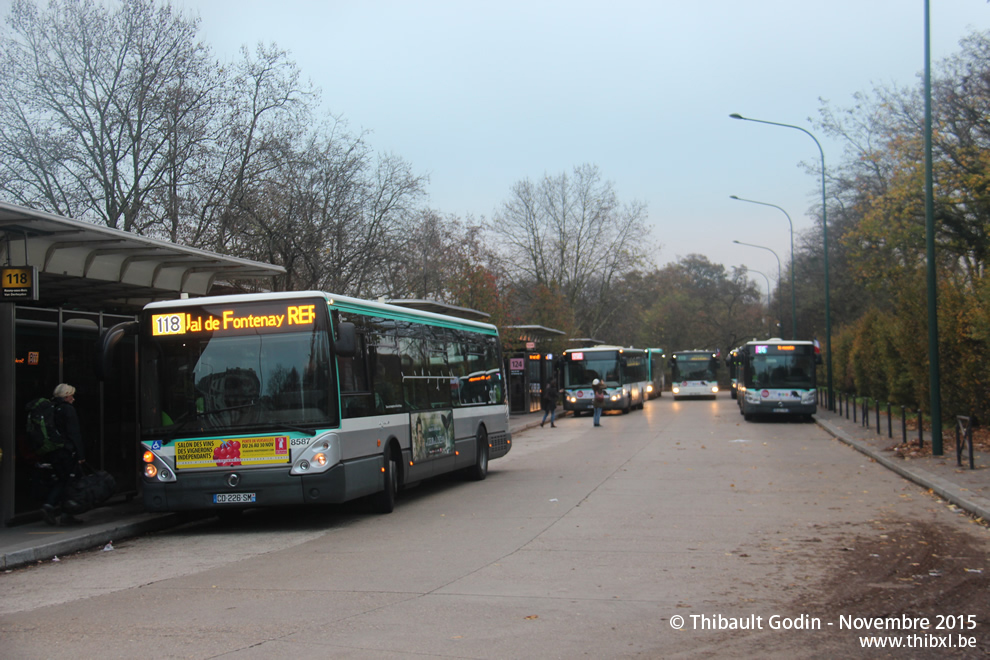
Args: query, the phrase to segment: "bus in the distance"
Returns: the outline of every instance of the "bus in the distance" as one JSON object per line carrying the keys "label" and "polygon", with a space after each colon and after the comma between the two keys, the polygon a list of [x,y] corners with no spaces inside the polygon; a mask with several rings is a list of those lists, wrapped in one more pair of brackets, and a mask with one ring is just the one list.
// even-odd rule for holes
{"label": "bus in the distance", "polygon": [[717,373],[718,367],[718,351],[694,349],[696,350],[680,351],[672,353],[670,361],[671,375],[671,391],[675,400],[686,397],[700,397],[715,398],[719,390]]}
{"label": "bus in the distance", "polygon": [[747,343],[739,349],[739,369],[737,403],[741,413],[748,422],[758,415],[789,415],[809,417],[817,412],[816,387],[816,365],[821,359],[812,341],[775,339],[761,341],[755,340]]}
{"label": "bus in the distance", "polygon": [[561,358],[562,379],[561,383],[564,399],[563,407],[577,416],[586,411],[591,412],[593,400],[592,384],[595,379],[601,380],[606,389],[605,410],[619,410],[627,414],[632,408],[642,408],[646,399],[649,381],[647,352],[643,349],[627,348],[615,346],[595,346],[591,347],[565,350]]}
{"label": "bus in the distance", "polygon": [[131,333],[138,341],[138,376],[144,504],[151,511],[203,510],[230,511],[252,506],[338,503],[369,495],[376,510],[390,513],[402,485],[461,469],[476,481],[486,477],[490,460],[507,454],[511,442],[498,332],[493,325],[398,306],[317,292],[289,292],[210,297],[149,303],[136,321],[114,327],[103,337],[102,371],[109,370],[114,344]]}
{"label": "bus in the distance", "polygon": [[648,355],[649,379],[649,383],[647,386],[648,398],[653,399],[661,396],[666,384],[665,376],[666,364],[666,356],[664,350],[659,348],[650,348],[646,350]]}
{"label": "bus in the distance", "polygon": [[730,392],[731,398],[735,400],[737,397],[738,378],[740,362],[740,354],[741,348],[736,348],[729,351],[726,356],[724,361],[728,371],[730,387]]}

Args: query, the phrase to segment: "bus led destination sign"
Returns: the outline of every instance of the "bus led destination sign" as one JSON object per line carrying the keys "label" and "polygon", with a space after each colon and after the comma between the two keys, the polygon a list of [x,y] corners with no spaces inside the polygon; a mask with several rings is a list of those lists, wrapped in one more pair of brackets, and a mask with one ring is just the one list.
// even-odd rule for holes
{"label": "bus led destination sign", "polygon": [[192,312],[178,311],[151,315],[151,330],[153,336],[185,335],[199,333],[234,333],[255,330],[282,331],[303,326],[312,326],[316,319],[316,304],[289,305],[276,309],[224,309],[212,314],[203,310]]}

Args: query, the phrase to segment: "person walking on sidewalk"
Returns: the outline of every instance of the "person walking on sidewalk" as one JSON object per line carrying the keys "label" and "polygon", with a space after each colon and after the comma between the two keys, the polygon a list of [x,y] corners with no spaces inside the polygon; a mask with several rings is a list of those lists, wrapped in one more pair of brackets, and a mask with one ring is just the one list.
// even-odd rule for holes
{"label": "person walking on sidewalk", "polygon": [[46,522],[52,525],[59,524],[70,524],[77,521],[69,514],[61,512],[62,499],[66,486],[75,477],[80,465],[85,462],[85,447],[82,437],[78,415],[73,405],[76,389],[71,385],[63,383],[55,387],[53,395],[55,426],[63,444],[46,456],[46,461],[50,463],[55,474],[55,481],[50,489],[42,506],[42,514]]}
{"label": "person walking on sidewalk", "polygon": [[543,427],[549,414],[552,428],[555,428],[555,412],[559,393],[554,380],[551,380],[544,392],[541,403],[544,414],[540,426]]}
{"label": "person walking on sidewalk", "polygon": [[593,394],[593,406],[594,426],[601,426],[600,421],[601,416],[605,403],[605,385],[598,379],[594,379],[592,384]]}

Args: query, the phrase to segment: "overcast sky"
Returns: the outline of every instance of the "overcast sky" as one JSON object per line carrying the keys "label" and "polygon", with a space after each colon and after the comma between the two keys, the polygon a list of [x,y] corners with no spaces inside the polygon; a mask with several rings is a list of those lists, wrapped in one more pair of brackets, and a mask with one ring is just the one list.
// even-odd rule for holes
{"label": "overcast sky", "polygon": [[[786,264],[790,256],[787,218],[776,209],[730,200],[731,195],[777,204],[790,213],[797,234],[811,229],[810,208],[821,197],[820,180],[799,166],[820,159],[813,140],[798,131],[729,119],[731,113],[810,128],[822,97],[837,106],[850,105],[853,94],[880,85],[918,85],[924,65],[924,0],[738,0],[472,1],[175,0],[174,6],[200,14],[203,38],[220,58],[235,58],[239,46],[271,41],[290,51],[304,74],[321,88],[326,110],[344,118],[354,130],[368,129],[372,148],[404,157],[417,172],[429,175],[430,206],[444,213],[491,217],[517,181],[565,172],[582,163],[596,164],[624,200],[646,203],[654,241],[663,247],[653,255],[658,266],[696,252],[728,267],[743,264],[776,278],[777,262],[768,251],[732,244],[733,239],[771,247]],[[988,0],[930,0],[933,63],[957,51],[960,37],[990,27]],[[842,147],[820,136],[827,162],[838,163]]]}

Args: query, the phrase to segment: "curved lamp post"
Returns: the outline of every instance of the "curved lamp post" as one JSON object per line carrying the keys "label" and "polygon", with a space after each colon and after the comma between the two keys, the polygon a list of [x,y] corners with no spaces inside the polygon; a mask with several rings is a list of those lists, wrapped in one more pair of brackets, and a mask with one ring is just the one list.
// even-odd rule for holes
{"label": "curved lamp post", "polygon": [[831,338],[831,320],[830,309],[828,244],[826,206],[825,167],[824,152],[817,138],[809,131],[799,126],[745,117],[737,113],[733,113],[728,116],[734,119],[749,121],[799,130],[813,139],[820,152],[821,158],[822,200],[822,215],[824,267],[826,345],[827,388],[828,394],[828,409],[833,412],[835,408],[834,401]]}
{"label": "curved lamp post", "polygon": [[[747,272],[757,274],[762,276],[765,278],[767,285],[767,299],[768,311],[770,306],[771,294],[771,287],[769,277],[764,273],[760,271],[751,270],[747,268]],[[771,338],[773,335],[772,328],[768,326],[768,338]]]}
{"label": "curved lamp post", "polygon": [[743,198],[731,194],[730,198],[734,200],[747,202],[772,207],[777,209],[784,213],[788,220],[790,231],[790,250],[791,254],[790,271],[792,319],[792,339],[796,339],[796,309],[795,286],[794,261],[794,235],[792,219],[784,209],[777,205]]}
{"label": "curved lamp post", "polygon": [[[771,252],[777,260],[778,264],[778,292],[781,279],[781,262],[776,252],[769,247],[746,243],[734,239],[733,243],[765,250]],[[778,319],[781,319],[781,303],[779,295],[778,298]],[[770,303],[769,296],[769,279],[768,282],[768,308]]]}

